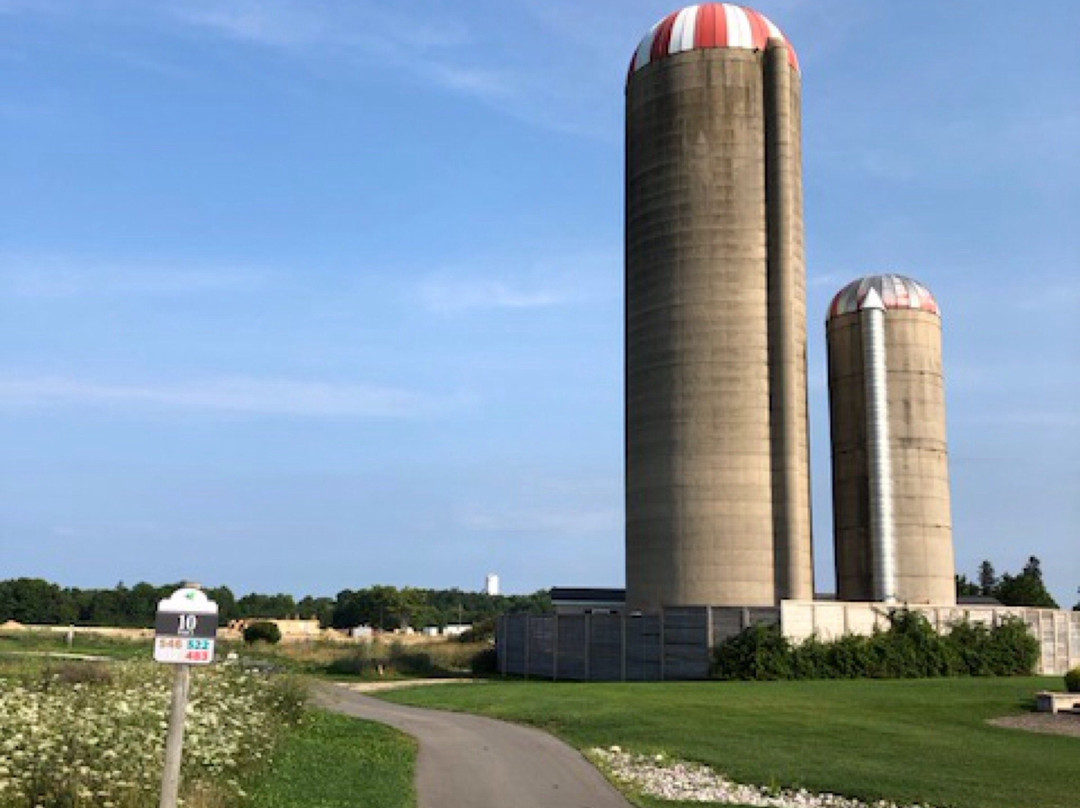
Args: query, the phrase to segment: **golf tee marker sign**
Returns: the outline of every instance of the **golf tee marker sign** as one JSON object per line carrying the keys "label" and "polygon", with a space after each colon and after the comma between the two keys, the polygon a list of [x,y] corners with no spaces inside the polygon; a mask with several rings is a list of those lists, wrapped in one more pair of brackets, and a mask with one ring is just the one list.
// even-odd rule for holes
{"label": "golf tee marker sign", "polygon": [[218,620],[218,606],[200,590],[185,587],[177,590],[169,598],[159,601],[156,617],[154,659],[163,663],[197,665],[213,663]]}

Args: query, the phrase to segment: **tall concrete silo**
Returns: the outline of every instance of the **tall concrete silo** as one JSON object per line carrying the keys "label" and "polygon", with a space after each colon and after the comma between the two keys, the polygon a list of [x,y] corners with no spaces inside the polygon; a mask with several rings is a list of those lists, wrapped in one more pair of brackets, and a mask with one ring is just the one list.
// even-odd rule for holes
{"label": "tall concrete silo", "polygon": [[801,83],[796,55],[778,28],[758,12],[730,4],[710,3],[687,7],[664,18],[647,33],[632,58],[626,92],[626,551],[628,608],[645,610],[667,605],[773,605],[782,598],[813,598],[806,388],[805,276],[801,160]]}
{"label": "tall concrete silo", "polygon": [[940,315],[936,301],[924,285],[899,275],[874,275],[852,282],[837,294],[828,311],[827,328],[833,473],[834,530],[837,595],[840,600],[955,604],[955,565],[951,523]]}

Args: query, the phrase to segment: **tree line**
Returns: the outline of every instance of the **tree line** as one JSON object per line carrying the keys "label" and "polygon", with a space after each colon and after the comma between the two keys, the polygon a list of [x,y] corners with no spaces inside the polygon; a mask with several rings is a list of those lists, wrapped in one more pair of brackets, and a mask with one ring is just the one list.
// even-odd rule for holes
{"label": "tree line", "polygon": [[[1058,609],[1058,604],[1046,588],[1043,580],[1040,560],[1032,555],[1019,574],[1004,573],[1000,577],[988,559],[981,562],[975,581],[969,580],[964,574],[956,575],[957,596],[980,596],[993,598],[1008,606],[1024,606],[1041,608]],[[1074,611],[1080,611],[1080,601],[1073,607]]]}
{"label": "tree line", "polygon": [[[298,600],[290,594],[251,593],[238,597],[226,586],[206,588],[207,595],[219,605],[221,623],[250,618],[286,619],[291,618],[317,619],[323,627],[348,628],[365,624],[385,631],[399,628],[482,623],[506,612],[549,612],[553,609],[547,590],[528,595],[496,596],[456,589],[441,590],[377,585],[362,589],[344,589],[333,598],[306,596]],[[130,587],[121,582],[111,589],[84,589],[65,587],[37,578],[20,578],[0,581],[0,623],[12,620],[27,624],[134,627],[152,627],[158,603],[182,585],[178,583],[156,586],[142,581]],[[983,561],[974,582],[962,574],[957,576],[957,595],[993,597],[1004,605],[1059,608],[1044,585],[1039,558],[1032,556],[1019,574],[998,575],[990,561]]]}
{"label": "tree line", "polygon": [[[439,590],[379,585],[357,590],[342,590],[335,598],[306,596],[297,601],[292,595],[251,593],[238,598],[226,585],[203,590],[219,607],[219,621],[224,624],[237,619],[263,618],[276,619],[317,619],[323,627],[348,628],[365,624],[382,630],[481,623],[503,613],[525,611],[540,613],[553,610],[548,592],[540,591],[530,595],[496,596],[456,589]],[[158,602],[180,587],[180,583],[157,586],[143,581],[130,587],[121,582],[111,589],[84,589],[65,587],[37,578],[19,578],[0,581],[0,623],[10,620],[25,624],[129,627],[136,628],[153,627]]]}

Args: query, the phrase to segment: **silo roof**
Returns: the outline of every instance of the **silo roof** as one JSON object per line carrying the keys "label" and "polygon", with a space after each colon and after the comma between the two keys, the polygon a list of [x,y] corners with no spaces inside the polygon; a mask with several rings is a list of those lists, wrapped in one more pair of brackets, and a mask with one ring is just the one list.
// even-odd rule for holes
{"label": "silo roof", "polygon": [[762,14],[749,8],[728,3],[704,3],[689,6],[668,15],[655,24],[641,41],[631,61],[628,78],[648,64],[678,53],[697,49],[720,48],[737,48],[755,50],[765,50],[769,37],[783,39],[787,47],[789,62],[795,70],[799,69],[798,59],[792,44],[776,25]]}
{"label": "silo roof", "polygon": [[940,310],[936,300],[930,291],[922,284],[910,278],[894,274],[869,275],[850,283],[838,292],[829,306],[827,319],[858,311],[868,307],[868,302],[878,306],[883,305],[885,309],[911,309],[925,311],[940,315]]}

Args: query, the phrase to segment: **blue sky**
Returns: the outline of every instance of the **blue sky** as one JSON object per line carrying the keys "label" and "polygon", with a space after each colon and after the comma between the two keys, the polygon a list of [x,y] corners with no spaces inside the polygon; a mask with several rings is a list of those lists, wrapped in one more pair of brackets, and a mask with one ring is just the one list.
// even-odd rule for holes
{"label": "blue sky", "polygon": [[[622,585],[622,120],[625,68],[642,33],[674,6],[649,0],[542,0],[386,3],[363,0],[0,0],[0,577],[39,576],[77,587],[192,578],[237,590],[325,594],[376,583],[478,589],[492,570],[513,593],[560,585]],[[823,318],[831,294],[860,274],[894,270],[927,283],[943,305],[957,566],[970,575],[983,557],[1013,572],[1035,553],[1058,600],[1071,607],[1080,583],[1080,227],[1080,50],[1068,44],[1080,24],[1080,4],[1050,0],[1029,14],[1008,3],[833,0],[764,0],[756,6],[784,28],[800,53],[803,71],[815,549],[819,590],[833,587]]]}

